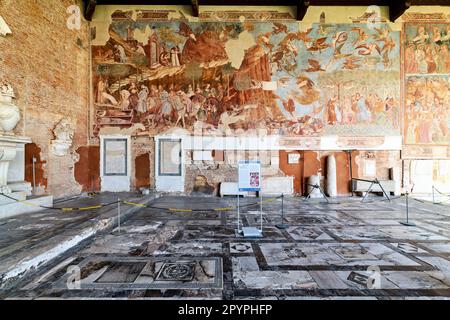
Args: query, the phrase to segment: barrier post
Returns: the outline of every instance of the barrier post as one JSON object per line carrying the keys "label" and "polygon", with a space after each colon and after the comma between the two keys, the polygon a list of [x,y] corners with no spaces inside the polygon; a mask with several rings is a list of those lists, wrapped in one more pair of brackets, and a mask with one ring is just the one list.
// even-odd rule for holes
{"label": "barrier post", "polygon": [[405,226],[415,226],[415,224],[409,222],[409,190],[406,190],[405,198],[406,204],[406,221],[399,223]]}
{"label": "barrier post", "polygon": [[118,200],[118,232],[121,233],[121,201],[119,197]]}
{"label": "barrier post", "polygon": [[241,233],[240,226],[240,198],[239,189],[238,187],[237,198],[237,224],[238,228],[237,232],[240,234]]}
{"label": "barrier post", "polygon": [[289,227],[289,226],[284,224],[284,194],[282,194],[281,197],[281,223],[276,225],[277,228],[280,229],[285,229]]}
{"label": "barrier post", "polygon": [[432,186],[432,199],[434,205],[435,203],[435,189],[433,184]]}
{"label": "barrier post", "polygon": [[383,193],[387,198],[389,201],[390,202],[391,200],[389,196],[386,192],[379,180],[376,178],[375,181],[380,187],[381,188]]}
{"label": "barrier post", "polygon": [[260,226],[261,234],[262,236],[263,228],[263,202],[262,193],[263,192],[259,191],[260,197]]}
{"label": "barrier post", "polygon": [[376,181],[372,181],[370,186],[366,192],[362,200],[360,201],[363,202],[364,202],[365,199],[369,193],[372,189],[373,185],[375,182]]}

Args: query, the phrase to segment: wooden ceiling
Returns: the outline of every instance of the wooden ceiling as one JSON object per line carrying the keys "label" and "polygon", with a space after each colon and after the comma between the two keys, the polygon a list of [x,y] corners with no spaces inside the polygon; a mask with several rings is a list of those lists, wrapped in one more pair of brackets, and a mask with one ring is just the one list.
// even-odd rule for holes
{"label": "wooden ceiling", "polygon": [[450,0],[360,0],[270,0],[84,0],[85,4],[85,18],[90,21],[95,11],[96,5],[187,5],[191,5],[193,16],[198,16],[200,6],[204,5],[213,6],[234,6],[238,5],[247,6],[297,6],[297,20],[302,20],[306,13],[309,6],[367,6],[372,5],[385,6],[389,6],[390,11],[390,20],[394,21],[404,13],[411,5],[425,5],[429,6],[436,5],[446,6],[450,5]]}

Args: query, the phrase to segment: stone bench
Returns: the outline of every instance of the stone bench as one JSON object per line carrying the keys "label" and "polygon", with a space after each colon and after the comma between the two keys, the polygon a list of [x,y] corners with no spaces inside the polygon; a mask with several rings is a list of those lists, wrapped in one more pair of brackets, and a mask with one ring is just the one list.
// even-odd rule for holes
{"label": "stone bench", "polygon": [[[238,195],[238,183],[236,182],[222,182],[220,185],[220,195],[221,197],[228,196],[236,196]],[[245,197],[248,196],[248,192],[244,191],[239,192],[239,196],[240,195]]]}
{"label": "stone bench", "polygon": [[277,195],[277,196],[282,194],[287,195],[294,195],[294,177],[287,176],[285,177],[269,177],[263,178],[262,183],[262,195]]}
{"label": "stone bench", "polygon": [[[267,177],[262,179],[262,184],[261,189],[262,195],[282,195],[280,194],[289,195],[294,195],[294,186],[293,188],[294,177]],[[222,182],[220,185],[220,196],[237,196],[238,192],[238,186],[237,182]],[[239,194],[242,196],[249,196],[249,192],[241,191]]]}

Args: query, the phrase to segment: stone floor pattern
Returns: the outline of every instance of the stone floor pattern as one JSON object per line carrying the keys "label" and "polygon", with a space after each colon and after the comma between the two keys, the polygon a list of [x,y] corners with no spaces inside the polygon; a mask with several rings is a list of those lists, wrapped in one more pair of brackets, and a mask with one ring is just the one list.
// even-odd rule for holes
{"label": "stone floor pattern", "polygon": [[[228,212],[226,222],[218,212],[170,212],[164,209],[144,208],[135,213],[118,228],[98,235],[84,242],[50,263],[41,267],[17,283],[13,289],[0,291],[0,298],[28,299],[71,298],[108,298],[259,299],[442,299],[450,296],[450,207],[410,201],[409,217],[417,226],[404,226],[398,222],[405,220],[405,202],[403,197],[392,202],[375,200],[362,204],[359,198],[338,199],[329,204],[320,200],[305,200],[301,198],[284,198],[284,208],[286,229],[280,230],[274,226],[280,222],[281,199],[264,203],[263,238],[253,239],[237,237],[235,233],[237,215],[236,211]],[[158,207],[207,209],[235,204],[235,199],[163,197],[151,203]],[[256,226],[260,224],[258,206],[244,208],[241,215],[243,226]],[[70,287],[75,270],[80,270],[80,287]],[[255,197],[241,200],[244,204],[255,202]]]}

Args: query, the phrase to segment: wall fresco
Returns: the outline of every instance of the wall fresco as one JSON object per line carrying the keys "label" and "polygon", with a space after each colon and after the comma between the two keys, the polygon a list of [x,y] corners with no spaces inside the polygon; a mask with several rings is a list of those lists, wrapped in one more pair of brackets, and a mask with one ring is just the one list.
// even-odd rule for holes
{"label": "wall fresco", "polygon": [[450,143],[450,29],[450,23],[438,23],[405,23],[404,31],[405,41],[404,56],[405,84],[405,131],[405,144],[444,145]]}
{"label": "wall fresco", "polygon": [[309,137],[327,135],[378,136],[400,134],[400,67],[399,32],[393,32],[383,23],[377,28],[370,28],[362,24],[316,24],[306,30],[299,31],[299,24],[295,22],[204,22],[172,21],[156,22],[145,18],[144,11],[133,21],[133,12],[118,11],[113,14],[107,44],[100,46],[92,46],[93,72],[93,95],[95,104],[94,135],[98,134],[102,128],[114,127],[127,128],[138,125],[138,134],[155,134],[173,127],[182,127],[191,131],[201,129],[211,134],[233,134],[258,129],[274,134]]}

